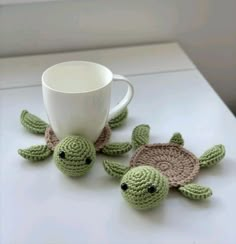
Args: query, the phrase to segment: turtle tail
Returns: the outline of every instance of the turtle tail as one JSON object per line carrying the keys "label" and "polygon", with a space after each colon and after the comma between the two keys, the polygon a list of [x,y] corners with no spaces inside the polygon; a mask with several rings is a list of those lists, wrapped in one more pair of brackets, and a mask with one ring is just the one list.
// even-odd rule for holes
{"label": "turtle tail", "polygon": [[35,134],[44,134],[48,125],[47,123],[42,120],[38,117],[30,113],[26,110],[24,110],[21,112],[20,119],[21,123],[26,129]]}

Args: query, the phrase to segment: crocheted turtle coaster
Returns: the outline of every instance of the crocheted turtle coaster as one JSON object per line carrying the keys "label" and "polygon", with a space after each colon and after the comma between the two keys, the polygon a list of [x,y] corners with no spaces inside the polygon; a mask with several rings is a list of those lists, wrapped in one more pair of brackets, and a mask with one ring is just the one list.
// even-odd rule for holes
{"label": "crocheted turtle coaster", "polygon": [[183,148],[184,141],[180,133],[175,133],[170,140],[169,143],[148,144],[150,127],[147,125],[140,125],[133,130],[132,137],[132,142],[135,148],[138,148],[132,157],[129,166],[125,166],[121,164],[109,161],[104,161],[104,167],[106,172],[110,175],[121,179],[121,188],[123,197],[129,202],[129,204],[138,209],[147,209],[157,206],[167,196],[169,187],[177,188],[187,199],[200,200],[208,198],[212,195],[212,191],[210,188],[191,183],[199,173],[201,168],[214,166],[224,158],[225,154],[225,149],[223,145],[217,145],[208,150],[199,158],[189,151]]}
{"label": "crocheted turtle coaster", "polygon": [[[80,176],[88,172],[92,166],[95,161],[96,157],[96,151],[107,155],[116,156],[123,154],[131,150],[132,146],[130,143],[108,143],[111,136],[111,130],[109,125],[105,126],[101,134],[97,140],[94,144],[85,138],[81,136],[69,136],[60,141],[56,136],[51,127],[45,122],[36,116],[24,110],[21,114],[21,122],[23,126],[31,132],[37,134],[45,134],[46,145],[38,145],[30,147],[26,149],[19,149],[18,152],[22,157],[31,161],[38,161],[43,160],[50,156],[53,152],[56,165],[59,169],[65,174],[69,176]],[[119,115],[116,119],[115,117],[116,124],[113,123],[113,129],[119,125],[123,124],[125,118],[127,117]],[[127,116],[127,108],[122,114],[125,113]]]}

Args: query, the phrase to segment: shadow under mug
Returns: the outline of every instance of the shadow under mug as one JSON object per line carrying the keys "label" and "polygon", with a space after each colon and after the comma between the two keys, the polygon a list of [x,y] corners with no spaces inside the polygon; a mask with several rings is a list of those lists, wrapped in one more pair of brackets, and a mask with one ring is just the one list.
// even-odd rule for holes
{"label": "shadow under mug", "polygon": [[[134,91],[133,87],[128,79],[124,76],[112,74],[112,73],[109,69],[102,65],[90,62],[82,61],[70,61],[57,64],[48,68],[42,75],[42,82],[43,98],[50,125],[59,139],[62,139],[69,135],[80,135],[85,137],[93,142],[97,139],[108,121],[116,116],[129,104],[133,97]],[[128,85],[128,89],[123,99],[110,111],[111,93],[111,85],[113,81],[123,81]]]}

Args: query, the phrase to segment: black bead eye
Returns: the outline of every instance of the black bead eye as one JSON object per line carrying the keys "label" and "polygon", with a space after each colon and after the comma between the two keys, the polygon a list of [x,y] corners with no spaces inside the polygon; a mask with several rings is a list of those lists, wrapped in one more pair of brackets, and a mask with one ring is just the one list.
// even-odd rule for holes
{"label": "black bead eye", "polygon": [[124,191],[126,191],[128,189],[128,185],[126,183],[122,183],[121,185],[121,189]]}
{"label": "black bead eye", "polygon": [[62,150],[59,154],[59,156],[61,159],[65,159],[65,152],[63,151]]}
{"label": "black bead eye", "polygon": [[148,187],[148,192],[151,193],[155,193],[157,189],[156,188],[154,185],[152,185]]}
{"label": "black bead eye", "polygon": [[85,163],[87,164],[91,164],[92,160],[89,156],[87,159],[86,157]]}

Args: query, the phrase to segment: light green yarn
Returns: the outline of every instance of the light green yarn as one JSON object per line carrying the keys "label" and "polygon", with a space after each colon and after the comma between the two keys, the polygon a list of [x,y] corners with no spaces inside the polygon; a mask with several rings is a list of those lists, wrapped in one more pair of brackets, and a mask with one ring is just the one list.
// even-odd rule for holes
{"label": "light green yarn", "polygon": [[36,116],[32,114],[25,110],[24,109],[21,113],[20,120],[22,125],[31,132],[37,134],[44,134],[46,129],[48,126],[48,124]]}
{"label": "light green yarn", "polygon": [[225,148],[224,146],[220,144],[221,145],[216,145],[205,152],[199,159],[200,163],[200,167],[202,168],[207,167],[211,167],[215,165],[223,159],[225,155]]}
{"label": "light green yarn", "polygon": [[68,176],[80,176],[86,174],[91,168],[95,161],[96,157],[96,153],[94,145],[89,141],[83,137],[79,136],[68,136],[59,143],[56,147],[53,155],[56,165],[61,172]]}
{"label": "light green yarn", "polygon": [[114,128],[122,125],[127,117],[128,113],[127,107],[121,114],[109,121],[109,126],[106,126],[103,131],[98,139],[95,144],[93,144],[85,138],[80,136],[71,136],[67,137],[60,142],[59,141],[54,133],[47,123],[46,123],[38,117],[32,114],[25,110],[22,111],[20,118],[21,124],[27,129],[31,132],[38,134],[45,134],[47,145],[37,146],[33,146],[29,148],[25,149],[19,149],[18,152],[22,157],[28,160],[34,161],[38,161],[43,160],[52,154],[54,149],[53,158],[59,170],[66,175],[71,176],[80,176],[86,174],[90,170],[93,165],[95,161],[96,155],[96,150],[106,155],[115,156],[123,154],[131,150],[132,146],[130,143],[116,143],[106,144],[109,140],[110,136],[110,128],[108,127]]}
{"label": "light green yarn", "polygon": [[119,127],[123,124],[126,119],[128,115],[128,110],[126,107],[119,115],[109,121],[109,124],[110,128],[113,128],[111,129]]}
{"label": "light green yarn", "polygon": [[197,184],[195,184],[191,183],[193,184],[188,184],[183,186],[179,188],[179,191],[186,197],[193,200],[202,200],[207,198],[211,196],[212,195],[212,191],[209,187],[205,187]]}
{"label": "light green yarn", "polygon": [[222,145],[216,145],[204,153],[199,159],[192,153],[182,147],[184,145],[184,141],[180,133],[175,133],[171,138],[169,143],[156,143],[147,145],[149,142],[149,136],[150,126],[142,124],[134,128],[132,135],[132,144],[135,149],[139,148],[132,157],[129,166],[125,166],[121,164],[113,162],[107,160],[103,163],[105,171],[111,176],[121,178],[121,185],[120,185],[124,199],[133,207],[139,209],[148,209],[157,206],[168,194],[169,186],[177,189],[187,198],[195,200],[202,200],[212,196],[212,190],[208,187],[203,186],[196,184],[185,184],[191,182],[192,182],[199,172],[199,167],[210,167],[218,163],[225,155],[225,147]]}
{"label": "light green yarn", "polygon": [[132,145],[129,143],[111,143],[106,145],[102,148],[101,152],[106,155],[112,156],[116,156],[121,155],[131,150],[132,149]]}
{"label": "light green yarn", "polygon": [[105,170],[110,176],[118,178],[122,178],[122,177],[130,168],[124,165],[114,162],[108,160],[104,160],[103,163],[103,165]]}
{"label": "light green yarn", "polygon": [[20,149],[18,150],[18,154],[22,156],[24,158],[31,161],[40,161],[45,159],[51,155],[52,153],[52,151],[46,146],[48,145],[38,145],[36,146],[32,146],[26,149]]}
{"label": "light green yarn", "polygon": [[132,133],[132,144],[135,149],[136,149],[141,146],[149,143],[149,138],[150,126],[145,124],[141,124],[141,125],[135,127]]}
{"label": "light green yarn", "polygon": [[[167,178],[160,173],[159,171],[152,167],[148,166],[140,166],[133,168],[126,173],[123,177],[121,181],[121,189],[126,184],[128,189],[124,190],[121,190],[124,198],[130,205],[137,209],[147,209],[152,208],[159,205],[166,197],[169,189],[168,182]],[[153,187],[156,189],[155,192],[149,192],[149,188]]]}
{"label": "light green yarn", "polygon": [[180,133],[176,133],[171,137],[170,142],[171,143],[177,144],[183,146],[184,145],[184,141],[181,134]]}

